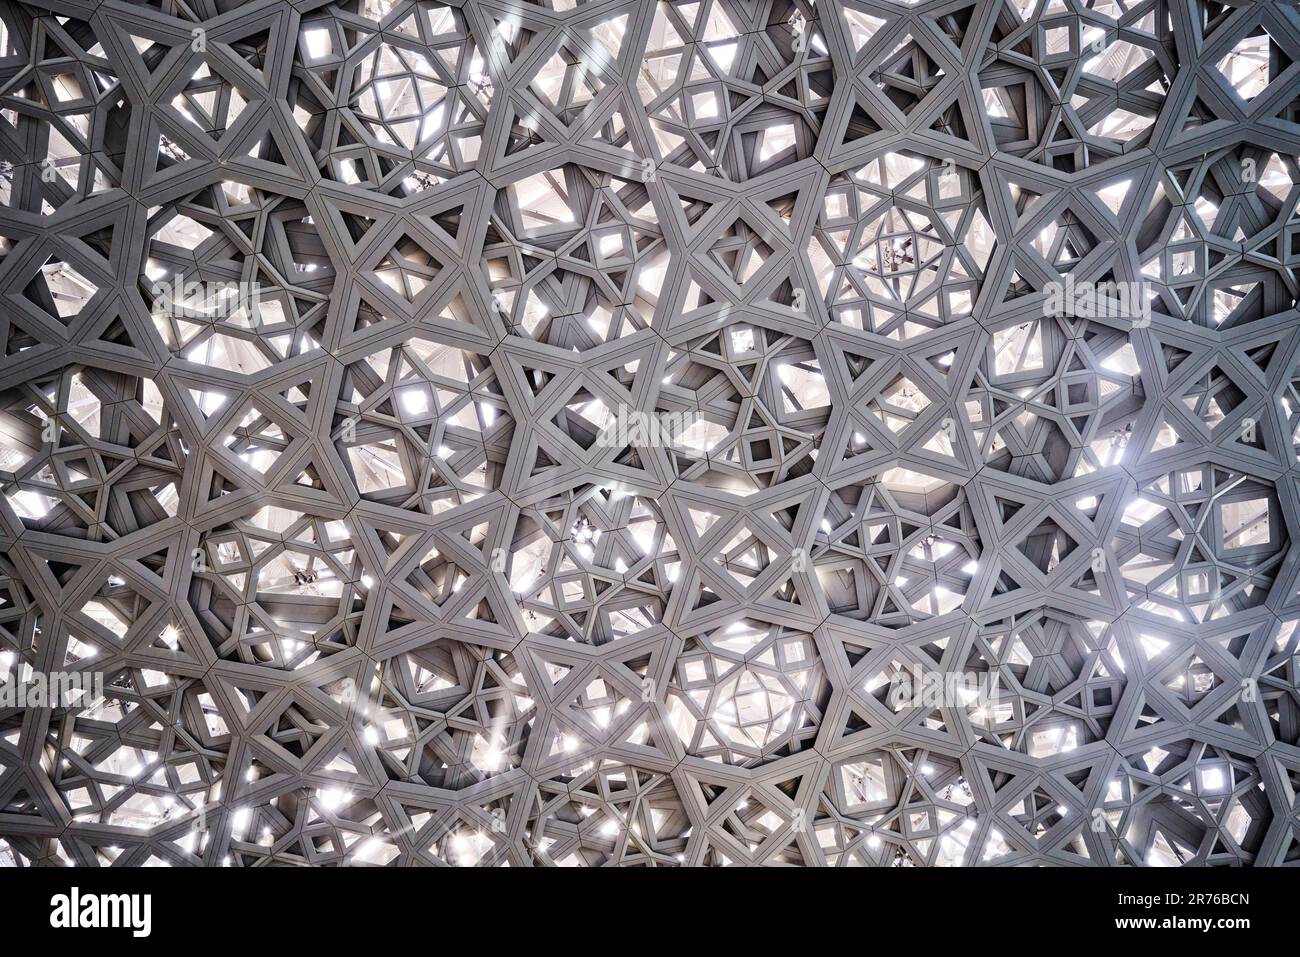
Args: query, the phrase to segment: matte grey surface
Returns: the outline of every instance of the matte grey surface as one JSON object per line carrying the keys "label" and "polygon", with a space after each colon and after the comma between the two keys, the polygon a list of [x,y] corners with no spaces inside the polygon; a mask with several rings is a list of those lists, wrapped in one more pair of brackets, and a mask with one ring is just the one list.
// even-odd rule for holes
{"label": "matte grey surface", "polygon": [[[1300,861],[1300,671],[1297,586],[1300,318],[1300,14],[1293,3],[1034,0],[863,2],[196,2],[0,3],[0,682],[61,670],[105,676],[103,701],[0,709],[0,863],[101,865],[1284,865]],[[911,669],[998,678],[993,704],[891,705],[890,678]],[[1151,314],[1049,315],[1052,289],[1144,283]],[[675,447],[658,441],[661,423],[687,425]]]}

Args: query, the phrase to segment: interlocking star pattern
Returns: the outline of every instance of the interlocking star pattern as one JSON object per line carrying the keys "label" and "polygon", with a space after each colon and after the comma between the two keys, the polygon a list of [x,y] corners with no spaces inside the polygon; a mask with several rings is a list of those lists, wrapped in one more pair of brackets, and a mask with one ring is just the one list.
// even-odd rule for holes
{"label": "interlocking star pattern", "polygon": [[[103,676],[103,697],[0,708],[0,866],[677,866],[1292,865],[1300,850],[1300,8],[1277,0],[350,0],[0,0],[0,689],[50,671]],[[894,701],[899,674],[996,678],[992,700]],[[1142,311],[1049,307],[1061,284],[1145,290]]]}

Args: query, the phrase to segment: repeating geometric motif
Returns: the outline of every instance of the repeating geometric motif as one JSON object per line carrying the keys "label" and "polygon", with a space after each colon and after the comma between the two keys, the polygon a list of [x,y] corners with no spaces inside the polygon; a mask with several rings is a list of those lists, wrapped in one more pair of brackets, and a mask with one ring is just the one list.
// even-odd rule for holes
{"label": "repeating geometric motif", "polygon": [[[54,671],[103,678],[103,694],[36,706],[0,697],[0,866],[714,866],[1282,866],[1300,861],[1300,7],[1272,0],[157,0],[0,1],[0,692]],[[899,676],[982,678],[992,697],[896,700]],[[1109,309],[1059,291],[1141,288],[1142,299]]]}

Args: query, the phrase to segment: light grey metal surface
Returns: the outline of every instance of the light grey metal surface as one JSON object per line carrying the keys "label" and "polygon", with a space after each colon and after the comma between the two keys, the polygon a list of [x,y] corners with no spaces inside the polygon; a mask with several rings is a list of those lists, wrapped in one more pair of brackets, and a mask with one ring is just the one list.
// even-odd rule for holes
{"label": "light grey metal surface", "polygon": [[[1279,865],[1300,860],[1297,539],[1300,14],[1292,3],[1023,0],[904,2],[206,2],[0,3],[0,679],[10,685],[58,671],[104,676],[103,701],[0,708],[0,863],[228,865],[307,864]],[[974,679],[990,694],[900,704],[891,693],[913,671]]]}

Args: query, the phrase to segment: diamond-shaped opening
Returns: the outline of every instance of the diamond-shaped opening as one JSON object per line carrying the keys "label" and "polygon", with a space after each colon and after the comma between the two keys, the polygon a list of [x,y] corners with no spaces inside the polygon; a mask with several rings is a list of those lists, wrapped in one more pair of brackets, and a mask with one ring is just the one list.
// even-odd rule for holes
{"label": "diamond-shaped opening", "polygon": [[408,302],[414,302],[438,275],[442,267],[442,263],[418,241],[408,236],[394,245],[373,269],[374,277]]}
{"label": "diamond-shaped opening", "polygon": [[74,318],[82,311],[99,290],[97,286],[81,274],[70,264],[51,255],[24,291],[26,298],[48,314],[64,321]]}
{"label": "diamond-shaped opening", "polygon": [[730,574],[735,581],[743,586],[747,586],[766,569],[776,557],[776,553],[748,529],[740,529],[713,555],[712,562]]}
{"label": "diamond-shaped opening", "polygon": [[586,389],[579,389],[566,403],[564,407],[552,420],[569,439],[585,450],[590,449],[618,420],[607,404],[601,398],[591,395]]}
{"label": "diamond-shaped opening", "polygon": [[1182,400],[1187,409],[1200,419],[1212,431],[1230,413],[1246,399],[1246,395],[1220,366],[1215,366],[1192,383],[1184,392]]}
{"label": "diamond-shaped opening", "polygon": [[893,379],[880,393],[867,404],[867,408],[893,433],[898,434],[914,422],[931,404],[929,397],[907,376],[900,374]]}
{"label": "diamond-shaped opening", "polygon": [[265,474],[273,467],[293,439],[277,421],[264,413],[255,405],[250,404],[236,426],[226,431],[222,438],[222,444],[239,458],[247,467],[260,474]]}
{"label": "diamond-shaped opening", "polygon": [[1249,102],[1265,90],[1271,82],[1290,65],[1289,60],[1265,29],[1260,27],[1254,33],[1238,40],[1234,47],[1215,64],[1216,69],[1243,100]]}
{"label": "diamond-shaped opening", "polygon": [[742,285],[755,275],[774,253],[773,248],[743,219],[736,219],[709,248],[709,255],[737,285]]}
{"label": "diamond-shaped opening", "polygon": [[1219,508],[1223,548],[1229,550],[1247,549],[1268,546],[1273,543],[1272,514],[1269,498],[1259,497],[1220,503]]}
{"label": "diamond-shaped opening", "polygon": [[571,50],[567,44],[562,44],[535,75],[527,87],[551,110],[563,105],[562,117],[567,123],[587,104],[601,93],[606,84],[593,66],[592,58]]}
{"label": "diamond-shaped opening", "polygon": [[1077,544],[1052,518],[1046,518],[1017,544],[1017,549],[1044,574],[1048,574],[1076,549]]}
{"label": "diamond-shaped opening", "polygon": [[1165,687],[1181,699],[1186,706],[1190,707],[1210,693],[1215,688],[1222,684],[1222,680],[1199,656],[1194,653],[1184,666],[1167,672],[1163,680]]}
{"label": "diamond-shaped opening", "polygon": [[942,68],[916,40],[909,35],[899,42],[893,50],[880,59],[879,65],[871,73],[871,78],[896,106],[906,112],[916,106],[939,82],[945,75]]}

